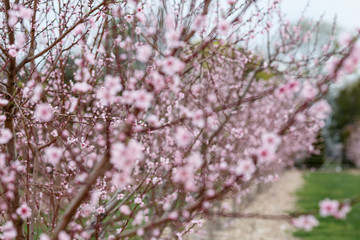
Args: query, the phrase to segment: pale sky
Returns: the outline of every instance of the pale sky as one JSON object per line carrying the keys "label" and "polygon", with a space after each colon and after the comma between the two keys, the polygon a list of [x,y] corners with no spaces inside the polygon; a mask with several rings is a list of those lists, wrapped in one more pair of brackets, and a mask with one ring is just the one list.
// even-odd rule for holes
{"label": "pale sky", "polygon": [[[294,0],[282,0],[282,12],[287,14],[287,19],[295,21],[300,17],[303,10],[306,7],[307,3],[309,4],[304,16],[307,18],[318,19],[324,13],[324,19],[328,22],[332,22],[336,14],[337,18],[337,25],[350,33],[355,29],[358,28],[360,29],[360,0]],[[358,75],[356,73],[355,75],[349,76],[341,84],[333,85],[334,89],[344,86],[344,84],[352,82],[356,79],[358,79]]]}
{"label": "pale sky", "polygon": [[337,24],[342,27],[348,30],[352,30],[357,27],[360,28],[360,0],[296,0],[282,0],[282,5],[283,13],[287,14],[289,20],[294,20],[298,19],[301,15],[301,13],[309,1],[309,6],[305,13],[305,17],[315,19],[319,18],[324,13],[324,19],[329,22],[333,21],[335,15],[337,15]]}

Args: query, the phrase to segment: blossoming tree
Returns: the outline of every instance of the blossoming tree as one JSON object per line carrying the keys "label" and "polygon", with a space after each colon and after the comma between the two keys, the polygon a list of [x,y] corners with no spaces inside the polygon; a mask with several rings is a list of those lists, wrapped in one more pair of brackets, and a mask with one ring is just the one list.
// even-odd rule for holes
{"label": "blossoming tree", "polygon": [[[307,31],[301,31],[301,21],[293,25],[283,19],[278,0],[273,1],[267,6],[259,6],[255,0],[129,1],[101,1],[85,0],[41,1],[37,0],[12,2],[5,0],[0,3],[1,12],[0,29],[1,109],[0,130],[1,238],[6,239],[134,239],[182,238],[203,217],[225,214],[212,208],[214,203],[227,197],[245,195],[252,186],[262,181],[271,181],[277,172],[291,164],[295,158],[313,150],[312,144],[331,109],[325,100],[321,100],[331,82],[354,70],[358,61],[359,50],[355,44],[355,38],[348,38],[338,49],[331,38],[320,52],[310,47],[298,51],[300,47],[316,40],[316,25]],[[293,221],[295,225],[308,229],[317,223],[312,217],[304,216]]]}

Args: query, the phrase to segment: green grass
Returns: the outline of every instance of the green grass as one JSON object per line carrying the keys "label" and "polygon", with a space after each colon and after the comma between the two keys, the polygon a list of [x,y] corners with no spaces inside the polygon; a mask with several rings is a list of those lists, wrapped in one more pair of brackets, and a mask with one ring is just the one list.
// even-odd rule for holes
{"label": "green grass", "polygon": [[[355,196],[360,195],[360,175],[356,175],[347,173],[321,173],[318,172],[314,173],[308,173],[304,175],[305,183],[304,187],[297,192],[298,200],[297,204],[300,211],[310,211],[315,209],[319,209],[318,202],[326,198],[342,200],[354,197]],[[321,224],[315,228],[310,232],[300,231],[294,233],[295,236],[306,240],[360,240],[360,203],[352,207],[352,211],[350,212],[345,220],[339,220],[332,217],[322,218],[317,215],[316,216]]]}

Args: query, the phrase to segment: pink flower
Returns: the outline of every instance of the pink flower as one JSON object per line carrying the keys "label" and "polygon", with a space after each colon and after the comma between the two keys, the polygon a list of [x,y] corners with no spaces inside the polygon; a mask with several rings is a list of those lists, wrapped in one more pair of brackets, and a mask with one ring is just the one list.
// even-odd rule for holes
{"label": "pink flower", "polygon": [[85,53],[85,57],[88,63],[89,62],[91,64],[95,64],[95,55],[90,52],[91,51],[86,51]]}
{"label": "pink flower", "polygon": [[318,89],[317,90],[314,86],[313,87],[311,83],[307,82],[305,82],[303,86],[303,88],[301,92],[301,95],[306,99],[310,99],[310,100],[314,99],[319,92]]}
{"label": "pink flower", "polygon": [[294,95],[294,93],[298,92],[300,88],[300,83],[296,80],[291,80],[284,84],[280,85],[276,90],[274,95],[280,99],[286,96],[290,96]]}
{"label": "pink flower", "polygon": [[326,64],[326,69],[329,74],[329,76],[334,78],[335,77],[336,69],[337,71],[337,66],[338,66],[340,62],[339,58],[332,56],[328,61]]}
{"label": "pink flower", "polygon": [[235,4],[238,0],[227,0],[227,3],[231,5]]}
{"label": "pink flower", "polygon": [[116,168],[120,170],[123,168],[122,164],[121,164],[123,160],[126,156],[126,145],[121,142],[116,142],[118,143],[114,143],[111,148],[111,157],[110,161],[114,166]]}
{"label": "pink flower", "polygon": [[185,65],[184,63],[177,58],[171,56],[166,58],[161,62],[162,70],[163,72],[168,75],[171,76],[182,71],[184,69]]}
{"label": "pink flower", "polygon": [[172,180],[177,183],[179,182],[184,184],[188,182],[188,181],[193,179],[193,177],[194,169],[190,166],[184,166],[177,168],[175,172],[172,177]]}
{"label": "pink flower", "polygon": [[2,227],[2,235],[0,235],[2,238],[0,239],[10,240],[15,239],[16,235],[17,237],[17,232],[14,226],[12,221],[7,221]]}
{"label": "pink flower", "polygon": [[58,239],[61,240],[71,240],[71,238],[65,231],[61,231],[58,236]]}
{"label": "pink flower", "polygon": [[145,90],[141,89],[141,90],[133,92],[134,105],[138,108],[144,110],[148,109],[151,105],[151,100],[152,102],[153,97],[152,93],[150,93]]}
{"label": "pink flower", "polygon": [[184,127],[177,127],[174,138],[176,143],[179,147],[185,147],[190,144],[192,140],[192,136],[190,132]]}
{"label": "pink flower", "polygon": [[340,45],[344,46],[345,47],[350,44],[352,40],[352,36],[347,32],[343,32],[339,37],[339,41]]}
{"label": "pink flower", "polygon": [[18,21],[17,10],[15,10],[11,9],[13,10],[8,10],[8,14],[9,18],[8,19],[8,25],[11,27],[15,26],[15,25]]}
{"label": "pink flower", "polygon": [[146,17],[142,12],[138,12],[136,15],[136,17],[140,23],[145,24],[146,22]]}
{"label": "pink flower", "polygon": [[174,14],[167,14],[165,18],[165,25],[168,30],[175,29],[175,23]]}
{"label": "pink flower", "polygon": [[30,217],[32,213],[31,209],[28,207],[26,203],[23,203],[18,209],[17,207],[16,213],[24,220]]}
{"label": "pink flower", "polygon": [[274,160],[275,156],[274,151],[275,150],[270,147],[266,146],[261,146],[263,147],[258,148],[256,152],[257,157],[260,164],[263,163],[268,163]]}
{"label": "pink flower", "polygon": [[147,83],[152,84],[152,85],[157,93],[159,92],[166,86],[164,76],[159,73],[160,72],[155,71],[151,73],[150,77],[149,77],[146,79]]}
{"label": "pink flower", "polygon": [[98,89],[96,95],[96,96],[100,101],[102,105],[107,106],[115,102],[116,99],[115,96],[111,90],[111,89],[106,88],[102,87],[103,88]]}
{"label": "pink flower", "polygon": [[135,140],[133,140],[133,139],[129,141],[127,147],[127,156],[130,157],[135,160],[141,160],[144,156],[143,152],[143,148],[141,144]]}
{"label": "pink flower", "polygon": [[89,92],[92,88],[92,86],[85,82],[79,82],[75,83],[72,89],[73,92],[77,92],[84,93]]}
{"label": "pink flower", "polygon": [[[88,69],[86,68],[82,68],[78,69],[74,75],[74,79],[77,81],[87,82],[90,79],[91,75]],[[75,64],[81,65],[83,61],[84,60],[78,59],[77,59],[74,61],[78,63]]]}
{"label": "pink flower", "polygon": [[12,57],[16,57],[18,53],[17,49],[15,45],[10,45],[8,50],[8,54]]}
{"label": "pink flower", "polygon": [[34,114],[36,119],[43,122],[47,122],[51,121],[53,117],[52,108],[49,104],[45,103],[39,103],[41,104],[37,104],[35,110]]}
{"label": "pink flower", "polygon": [[176,211],[172,211],[174,212],[169,213],[168,218],[172,220],[176,220],[179,216],[179,215]]}
{"label": "pink flower", "polygon": [[148,122],[150,126],[157,127],[161,126],[160,125],[160,122],[158,117],[155,115],[151,115],[147,118],[147,122]]}
{"label": "pink flower", "polygon": [[103,206],[101,206],[96,209],[97,214],[104,214],[106,210],[105,209]]}
{"label": "pink flower", "polygon": [[132,180],[132,178],[130,174],[125,172],[122,172],[120,173],[117,172],[113,174],[112,179],[112,184],[116,187],[122,189],[126,187],[126,185],[131,184]]}
{"label": "pink flower", "polygon": [[125,20],[129,23],[131,23],[132,22],[134,17],[131,15],[127,15],[126,17],[125,15]]}
{"label": "pink flower", "polygon": [[274,150],[275,151],[277,149],[281,142],[281,139],[277,134],[269,132],[270,133],[266,133],[262,134],[261,138],[263,143],[265,147],[266,146]]}
{"label": "pink flower", "polygon": [[37,103],[40,99],[41,95],[43,91],[43,88],[41,84],[37,84],[34,89],[33,92],[33,94],[31,98],[31,102],[33,103]]}
{"label": "pink flower", "polygon": [[6,144],[13,138],[13,134],[12,133],[9,129],[5,128],[1,128],[0,131],[0,144]]}
{"label": "pink flower", "polygon": [[181,33],[180,31],[174,30],[169,30],[165,35],[166,40],[168,48],[176,48],[184,46],[184,42],[180,41]]}
{"label": "pink flower", "polygon": [[63,152],[64,151],[60,148],[54,147],[49,147],[45,149],[45,152],[46,160],[54,166],[56,166],[60,160],[62,156]]}
{"label": "pink flower", "polygon": [[311,114],[312,114],[317,118],[321,120],[323,120],[328,117],[328,116],[332,111],[331,107],[326,100],[321,100],[317,102],[316,102],[309,110]]}
{"label": "pink flower", "polygon": [[219,123],[216,116],[209,116],[207,119],[207,127],[211,129],[212,130],[216,130],[218,127],[218,123]]}
{"label": "pink flower", "polygon": [[82,34],[84,29],[85,29],[84,23],[83,25],[82,23],[78,25],[73,29],[72,34],[75,36]]}
{"label": "pink flower", "polygon": [[[18,17],[13,15],[10,15],[9,13],[8,24],[10,27],[14,27],[15,25],[18,21]],[[10,9],[9,12],[11,11]]]}
{"label": "pink flower", "polygon": [[134,199],[134,203],[139,204],[143,203],[142,202],[142,199],[139,197],[138,197]]}
{"label": "pink flower", "polygon": [[191,166],[195,169],[199,168],[202,165],[203,161],[202,157],[200,153],[201,152],[192,152],[188,158],[187,159],[187,163],[190,167]]}
{"label": "pink flower", "polygon": [[192,29],[193,30],[198,30],[205,27],[206,21],[206,16],[202,15],[197,15],[194,20],[193,22]]}
{"label": "pink flower", "polygon": [[303,229],[306,231],[310,231],[315,227],[319,225],[319,223],[317,219],[314,216],[310,215],[302,215],[297,218],[292,219],[293,225],[298,228]]}
{"label": "pink flower", "polygon": [[340,203],[336,200],[325,199],[320,202],[319,201],[320,211],[320,216],[325,217],[330,216],[334,216],[338,211]]}
{"label": "pink flower", "polygon": [[351,74],[352,73],[356,70],[359,63],[360,58],[359,57],[359,51],[357,51],[353,50],[353,52],[344,62],[342,70],[347,74]]}
{"label": "pink flower", "polygon": [[6,99],[0,99],[0,106],[4,106],[8,105],[9,101]]}
{"label": "pink flower", "polygon": [[227,34],[228,34],[229,31],[231,26],[229,22],[225,19],[221,19],[219,22],[218,27],[217,25],[217,30],[218,34],[223,35],[223,36]]}
{"label": "pink flower", "polygon": [[105,88],[106,88],[115,95],[116,94],[124,88],[122,87],[120,77],[108,75],[105,76],[104,84]]}
{"label": "pink flower", "polygon": [[39,240],[50,240],[50,238],[47,234],[43,233],[41,233],[39,237]]}
{"label": "pink flower", "polygon": [[205,125],[205,120],[203,115],[204,115],[202,110],[198,110],[193,114],[192,119],[192,123],[196,126],[200,128],[203,128]]}
{"label": "pink flower", "polygon": [[26,42],[26,35],[23,33],[18,33],[16,36],[15,46],[20,49],[23,48]]}
{"label": "pink flower", "polygon": [[280,99],[281,99],[286,96],[287,90],[286,85],[282,85],[278,87],[275,92],[275,96]]}
{"label": "pink flower", "polygon": [[236,166],[235,171],[236,175],[241,176],[242,176],[243,180],[247,181],[250,180],[253,174],[256,170],[256,166],[254,165],[253,161],[249,160],[240,160],[238,163],[237,168]]}
{"label": "pink flower", "polygon": [[117,97],[117,93],[123,89],[123,86],[121,85],[121,81],[119,77],[115,77],[110,75],[106,75],[105,78],[104,83],[104,87],[101,88],[97,90],[97,92],[96,96],[104,106],[107,106],[116,102]]}
{"label": "pink flower", "polygon": [[131,212],[131,211],[130,207],[126,205],[122,205],[120,208],[120,212],[125,215],[129,215]]}
{"label": "pink flower", "polygon": [[299,91],[300,87],[300,83],[296,80],[290,80],[286,85],[287,92],[290,94],[293,94]]}
{"label": "pink flower", "polygon": [[115,17],[120,17],[124,14],[124,10],[119,6],[115,5],[114,7],[113,5],[112,11],[112,15]]}
{"label": "pink flower", "polygon": [[0,125],[4,123],[6,119],[6,116],[4,115],[0,115]]}
{"label": "pink flower", "polygon": [[345,202],[333,216],[338,219],[345,219],[347,215],[351,210],[351,208],[350,204],[346,203]]}
{"label": "pink flower", "polygon": [[144,46],[140,46],[137,50],[136,55],[136,59],[141,62],[146,63],[149,59],[152,53],[152,49],[151,46],[147,45],[142,45]]}
{"label": "pink flower", "polygon": [[27,20],[31,20],[31,18],[33,14],[33,10],[31,9],[29,9],[21,5],[19,7],[19,13],[20,17]]}
{"label": "pink flower", "polygon": [[130,140],[132,141],[129,141],[128,145],[126,145],[121,142],[114,143],[111,148],[111,156],[110,161],[114,166],[116,169],[121,170],[128,172],[131,172],[134,167],[135,167],[136,161],[141,160],[143,157],[142,145],[136,141],[134,140]]}

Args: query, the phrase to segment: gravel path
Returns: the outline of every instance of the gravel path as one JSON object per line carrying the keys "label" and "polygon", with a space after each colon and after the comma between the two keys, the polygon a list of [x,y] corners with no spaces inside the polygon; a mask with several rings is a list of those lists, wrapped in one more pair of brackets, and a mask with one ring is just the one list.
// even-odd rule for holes
{"label": "gravel path", "polygon": [[[208,240],[295,240],[291,233],[294,229],[288,222],[283,221],[252,219],[234,219],[230,220],[226,219],[219,219],[218,221],[206,224],[207,233],[201,236],[199,235],[190,237],[191,240],[199,239]],[[296,198],[294,192],[302,186],[303,180],[301,172],[293,170],[282,173],[280,180],[272,184],[269,188],[265,190],[246,206],[243,212],[269,214],[281,214],[295,209]],[[221,230],[213,230],[221,228]],[[209,231],[210,228],[213,231]]]}

